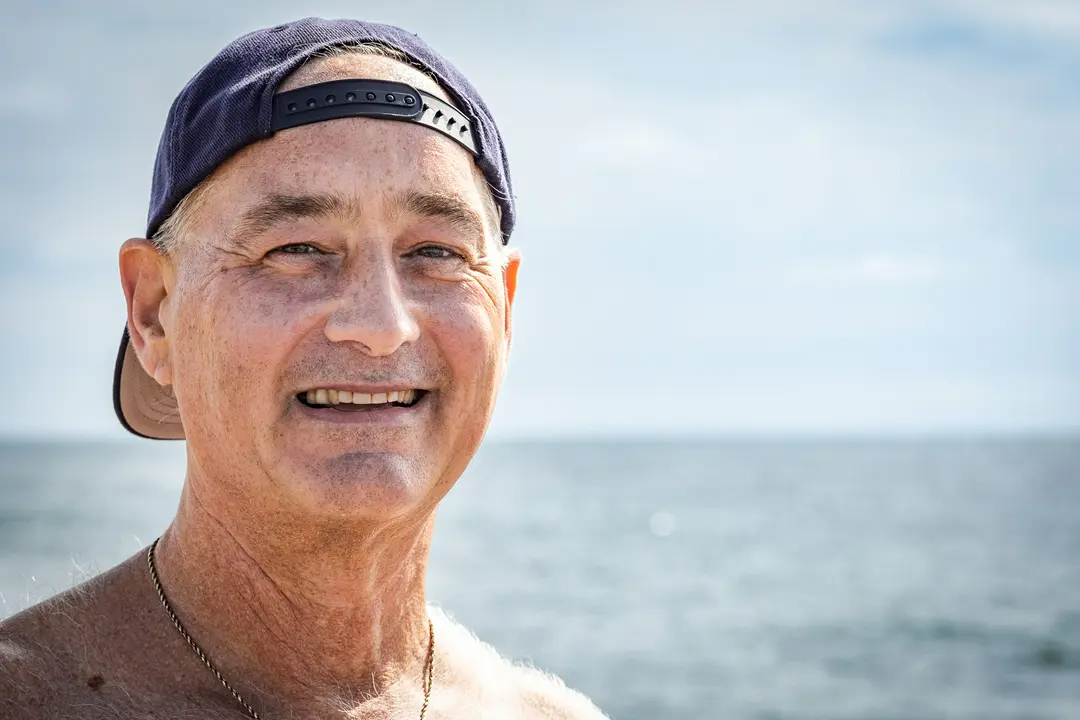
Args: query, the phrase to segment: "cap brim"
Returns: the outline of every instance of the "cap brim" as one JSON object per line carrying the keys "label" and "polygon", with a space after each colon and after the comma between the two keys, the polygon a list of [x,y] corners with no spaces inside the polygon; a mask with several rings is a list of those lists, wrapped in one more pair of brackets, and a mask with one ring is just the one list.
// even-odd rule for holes
{"label": "cap brim", "polygon": [[143,368],[130,344],[128,330],[125,326],[115,366],[113,395],[114,409],[122,425],[133,434],[150,439],[185,439],[185,434],[178,407],[170,386],[159,385]]}

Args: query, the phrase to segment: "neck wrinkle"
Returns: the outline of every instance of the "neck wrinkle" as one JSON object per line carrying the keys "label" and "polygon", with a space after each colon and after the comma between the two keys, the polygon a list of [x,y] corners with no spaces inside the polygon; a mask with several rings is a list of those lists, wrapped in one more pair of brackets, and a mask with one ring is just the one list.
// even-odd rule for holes
{"label": "neck wrinkle", "polygon": [[[175,520],[162,536],[155,554],[160,579],[170,604],[190,635],[239,694],[262,713],[285,708],[295,712],[304,707],[320,711],[383,696],[395,688],[409,695],[419,690],[428,646],[428,620],[424,583],[435,510],[386,528],[336,522],[319,524],[260,512],[252,505],[242,513],[230,513],[227,505],[212,512],[200,499],[188,477]],[[218,683],[208,669],[208,681]]]}

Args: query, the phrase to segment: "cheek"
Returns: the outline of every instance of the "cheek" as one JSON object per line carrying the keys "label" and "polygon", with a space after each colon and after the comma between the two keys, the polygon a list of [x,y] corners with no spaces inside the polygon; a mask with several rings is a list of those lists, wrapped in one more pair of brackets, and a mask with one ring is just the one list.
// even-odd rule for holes
{"label": "cheek", "polygon": [[438,304],[429,307],[427,313],[428,328],[451,372],[454,395],[478,402],[489,401],[498,379],[505,345],[501,309],[492,303],[488,294],[479,287],[472,287],[465,294],[465,298],[457,298],[457,302]]}
{"label": "cheek", "polygon": [[177,370],[187,376],[196,378],[200,388],[213,389],[216,406],[221,407],[228,402],[249,402],[251,398],[268,395],[253,393],[255,387],[278,380],[275,369],[279,368],[296,342],[308,329],[320,303],[309,288],[297,287],[287,288],[282,284],[240,273],[223,273],[197,293],[190,296],[181,313],[186,319],[179,342],[181,361]]}

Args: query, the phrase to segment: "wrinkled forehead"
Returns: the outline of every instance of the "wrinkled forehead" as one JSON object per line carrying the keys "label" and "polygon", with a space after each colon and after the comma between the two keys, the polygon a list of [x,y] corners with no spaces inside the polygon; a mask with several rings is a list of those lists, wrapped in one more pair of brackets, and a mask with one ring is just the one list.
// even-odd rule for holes
{"label": "wrinkled forehead", "polygon": [[[319,194],[336,196],[360,206],[409,192],[434,193],[455,195],[482,213],[484,176],[465,149],[440,134],[417,124],[363,117],[346,117],[289,128],[241,150],[215,172],[215,188],[207,207],[222,231],[247,208],[269,195]],[[449,96],[426,74],[391,58],[371,55],[348,54],[317,58],[290,74],[280,86],[279,92],[327,81],[350,78],[378,79],[404,82],[450,101]]]}

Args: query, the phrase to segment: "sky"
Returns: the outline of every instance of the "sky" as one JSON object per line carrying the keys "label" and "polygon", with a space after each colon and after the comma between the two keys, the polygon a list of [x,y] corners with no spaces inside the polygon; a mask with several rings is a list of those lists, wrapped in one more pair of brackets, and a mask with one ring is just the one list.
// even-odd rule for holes
{"label": "sky", "polygon": [[491,433],[501,437],[643,434],[919,434],[1077,431],[1080,417],[1080,2],[985,0],[930,2],[547,2],[142,2],[119,0],[4,3],[0,45],[0,389],[5,398],[0,435],[122,438],[111,408],[112,364],[125,317],[115,258],[120,242],[143,231],[155,149],[169,105],[184,83],[226,43],[247,31],[310,15],[390,22],[414,31],[456,64],[481,91],[501,127],[511,162],[520,219],[512,241],[523,253],[511,364]]}

